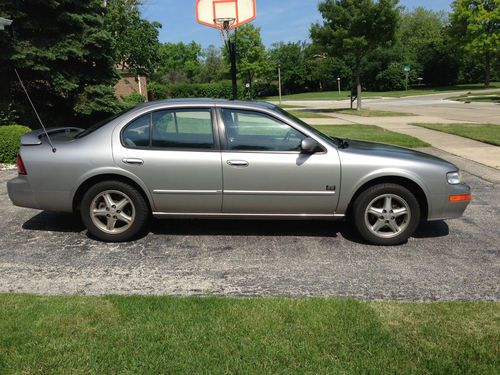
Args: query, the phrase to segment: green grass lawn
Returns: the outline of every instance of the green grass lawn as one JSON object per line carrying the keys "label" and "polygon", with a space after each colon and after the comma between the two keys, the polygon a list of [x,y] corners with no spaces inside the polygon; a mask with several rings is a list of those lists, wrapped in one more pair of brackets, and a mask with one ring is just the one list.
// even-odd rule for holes
{"label": "green grass lawn", "polygon": [[352,125],[321,125],[315,126],[315,128],[330,136],[336,136],[336,137],[353,139],[370,141],[391,144],[408,148],[427,147],[430,145],[414,137],[389,131],[373,125],[360,125],[354,124]]}
{"label": "green grass lawn", "polygon": [[488,124],[443,124],[421,123],[413,123],[412,125],[424,127],[430,129],[460,136],[472,139],[493,145],[500,146],[500,125]]}
{"label": "green grass lawn", "polygon": [[305,108],[301,106],[290,105],[282,104],[277,106],[279,107],[286,110],[286,109],[295,108]]}
{"label": "green grass lawn", "polygon": [[367,109],[363,109],[359,111],[355,109],[351,109],[347,108],[348,109],[335,109],[321,110],[321,112],[326,113],[335,113],[351,115],[366,117],[381,117],[402,116],[415,116],[410,113],[398,112],[384,111]]}
{"label": "green grass lawn", "polygon": [[[442,93],[447,92],[471,90],[478,90],[485,89],[484,84],[468,84],[464,85],[458,85],[446,87],[436,87],[432,88],[424,87],[416,87],[406,91],[393,91],[379,92],[367,91],[363,93],[363,97],[367,98],[380,97],[400,97]],[[340,95],[337,91],[326,91],[324,92],[314,92],[295,94],[283,96],[281,99],[285,101],[290,100],[346,100],[350,95],[350,91],[341,91]],[[493,82],[489,88],[500,88],[500,82]],[[278,101],[280,97],[276,96],[266,98],[264,99],[270,101]]]}
{"label": "green grass lawn", "polygon": [[494,92],[486,93],[482,94],[476,93],[464,95],[457,97],[449,98],[456,101],[467,102],[481,102],[496,103],[500,103],[500,91],[496,91]]}
{"label": "green grass lawn", "polygon": [[0,295],[0,374],[147,374],[248,373],[373,374],[498,374],[500,332],[499,325],[500,303],[426,303],[365,302],[333,299],[224,298],[126,297],[38,297],[26,295]]}
{"label": "green grass lawn", "polygon": [[291,110],[286,111],[288,112],[299,118],[327,118],[332,119],[332,117],[316,112],[311,111],[313,110],[306,110],[308,111],[302,110]]}

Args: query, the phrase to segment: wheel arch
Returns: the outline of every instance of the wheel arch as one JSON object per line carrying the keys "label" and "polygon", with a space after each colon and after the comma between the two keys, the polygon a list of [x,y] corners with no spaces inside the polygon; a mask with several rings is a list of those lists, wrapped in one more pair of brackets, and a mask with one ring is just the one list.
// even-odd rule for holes
{"label": "wheel arch", "polygon": [[121,174],[115,173],[104,173],[98,174],[88,177],[80,183],[74,194],[73,193],[72,206],[73,212],[78,211],[82,200],[85,193],[91,186],[97,183],[105,181],[119,181],[130,185],[137,189],[138,192],[143,195],[148,205],[150,212],[154,211],[153,210],[153,202],[144,185],[132,178]]}
{"label": "wheel arch", "polygon": [[421,214],[421,220],[427,220],[429,213],[429,199],[424,189],[421,185],[410,178],[396,175],[392,175],[388,176],[383,176],[377,177],[365,182],[360,186],[356,190],[349,202],[346,212],[348,216],[351,214],[353,204],[359,195],[364,191],[369,188],[380,184],[391,183],[403,186],[413,193],[419,203]]}

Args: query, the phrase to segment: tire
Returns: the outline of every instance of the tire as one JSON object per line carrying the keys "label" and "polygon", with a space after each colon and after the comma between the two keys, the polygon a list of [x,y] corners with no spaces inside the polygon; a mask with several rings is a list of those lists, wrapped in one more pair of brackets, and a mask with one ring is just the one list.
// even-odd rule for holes
{"label": "tire", "polygon": [[136,238],[144,229],[148,221],[150,212],[148,204],[142,194],[135,188],[126,183],[118,181],[104,181],[92,186],[84,195],[81,204],[81,217],[83,222],[87,228],[89,234],[99,240],[106,242],[125,242]]}
{"label": "tire", "polygon": [[367,189],[360,194],[354,202],[352,212],[352,220],[358,232],[364,240],[370,244],[384,246],[398,245],[406,242],[413,234],[417,228],[420,221],[420,206],[414,194],[406,188],[400,185],[388,183],[376,185]]}

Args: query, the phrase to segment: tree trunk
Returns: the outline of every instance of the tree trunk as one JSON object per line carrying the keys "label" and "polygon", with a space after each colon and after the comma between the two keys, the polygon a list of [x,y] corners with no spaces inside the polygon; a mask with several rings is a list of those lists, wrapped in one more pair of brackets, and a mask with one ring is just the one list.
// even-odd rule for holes
{"label": "tree trunk", "polygon": [[485,60],[485,86],[488,87],[490,86],[491,74],[491,56],[490,52],[487,52]]}
{"label": "tree trunk", "polygon": [[362,89],[361,85],[360,74],[358,73],[356,77],[357,89],[357,110],[360,111],[362,110]]}

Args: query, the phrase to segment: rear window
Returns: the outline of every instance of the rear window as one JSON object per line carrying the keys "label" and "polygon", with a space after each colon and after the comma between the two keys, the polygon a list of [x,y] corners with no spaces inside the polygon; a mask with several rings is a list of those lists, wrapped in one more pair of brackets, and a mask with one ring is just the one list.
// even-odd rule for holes
{"label": "rear window", "polygon": [[78,134],[75,138],[81,138],[86,136],[98,130],[102,127],[106,125],[110,122],[114,120],[124,114],[130,111],[130,109],[127,109],[109,117],[91,126],[84,131]]}

